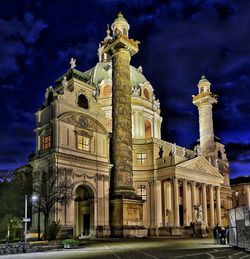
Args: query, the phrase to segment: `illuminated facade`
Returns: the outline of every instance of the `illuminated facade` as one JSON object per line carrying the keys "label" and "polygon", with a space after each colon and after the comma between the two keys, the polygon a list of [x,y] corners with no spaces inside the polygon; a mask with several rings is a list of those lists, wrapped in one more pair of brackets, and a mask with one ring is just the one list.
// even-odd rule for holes
{"label": "illuminated facade", "polygon": [[[218,223],[226,225],[226,210],[232,206],[231,192],[229,181],[229,168],[224,147],[213,134],[212,104],[217,102],[216,96],[211,93],[209,81],[203,76],[198,85],[198,95],[193,97],[193,103],[199,108],[200,136],[200,144],[195,150],[190,150],[165,141],[161,139],[161,128],[162,118],[160,114],[160,102],[155,96],[153,87],[143,74],[142,67],[135,68],[127,63],[127,72],[121,70],[122,65],[127,56],[126,51],[133,54],[131,49],[134,41],[129,38],[129,24],[120,13],[111,27],[112,33],[107,28],[107,35],[99,46],[98,53],[99,62],[92,68],[84,72],[75,69],[75,62],[71,59],[71,68],[61,77],[56,82],[56,86],[47,88],[43,106],[36,114],[37,126],[36,131],[36,157],[31,163],[34,172],[45,170],[49,167],[65,169],[74,183],[73,196],[72,201],[66,206],[58,205],[52,217],[62,223],[64,228],[72,229],[74,236],[86,235],[90,234],[94,236],[109,236],[115,227],[114,218],[118,221],[122,218],[121,227],[129,229],[123,236],[136,235],[163,235],[174,234],[178,235],[185,234],[185,227],[196,221],[196,216],[193,207],[198,204],[202,205],[203,221],[206,226],[211,227]],[[131,118],[124,117],[124,121],[131,121],[127,128],[131,128],[131,144],[128,137],[120,142],[120,146],[114,154],[112,153],[116,140],[111,141],[112,132],[116,131],[117,141],[126,130],[118,125],[122,120],[115,125],[112,113],[112,101],[123,103],[123,93],[112,99],[113,87],[128,79],[131,90]],[[122,162],[123,157],[128,153],[122,153],[122,147],[125,142],[131,152],[132,160],[131,169],[123,173],[111,174],[119,160],[112,161],[112,156],[118,156],[124,168],[129,165],[128,161]],[[117,205],[112,196],[113,190],[119,181],[132,189],[127,201],[123,192],[121,205]],[[112,64],[114,52],[110,52],[112,45],[122,49],[124,55],[117,58],[121,64],[116,66]],[[117,116],[125,116],[130,103],[123,106],[117,106],[121,111]],[[146,231],[135,231],[135,229],[146,229]],[[129,77],[124,77],[125,73],[129,73]]]}

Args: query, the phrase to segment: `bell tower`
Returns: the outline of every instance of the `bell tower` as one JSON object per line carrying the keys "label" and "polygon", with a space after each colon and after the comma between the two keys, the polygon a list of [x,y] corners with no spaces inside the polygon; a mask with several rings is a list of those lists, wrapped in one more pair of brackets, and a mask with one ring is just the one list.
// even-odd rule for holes
{"label": "bell tower", "polygon": [[213,125],[213,117],[212,112],[213,104],[217,104],[217,96],[211,93],[210,88],[211,85],[204,75],[203,75],[200,80],[198,84],[198,93],[196,96],[192,96],[193,98],[193,104],[197,106],[199,111],[199,126],[200,142],[200,146],[202,154],[205,157],[209,160],[213,157],[215,150],[215,139]]}

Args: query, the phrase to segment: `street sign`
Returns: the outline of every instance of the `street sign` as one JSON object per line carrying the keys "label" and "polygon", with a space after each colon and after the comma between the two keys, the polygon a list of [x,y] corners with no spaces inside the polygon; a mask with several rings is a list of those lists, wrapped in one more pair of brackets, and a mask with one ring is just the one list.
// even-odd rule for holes
{"label": "street sign", "polygon": [[23,218],[23,222],[30,222],[31,220],[31,218]]}

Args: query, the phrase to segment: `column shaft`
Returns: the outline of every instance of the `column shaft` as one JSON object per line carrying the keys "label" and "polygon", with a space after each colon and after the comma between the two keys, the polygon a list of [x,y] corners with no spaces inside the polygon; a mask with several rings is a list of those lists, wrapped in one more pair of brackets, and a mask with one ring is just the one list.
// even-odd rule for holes
{"label": "column shaft", "polygon": [[206,188],[206,184],[203,184],[202,187],[202,200],[203,216],[203,220],[206,225],[207,223],[207,203]]}
{"label": "column shaft", "polygon": [[209,188],[210,194],[210,226],[213,227],[214,227],[215,223],[214,222],[214,192],[213,187],[211,184]]}
{"label": "column shaft", "polygon": [[249,207],[250,209],[250,186],[247,186],[247,204]]}
{"label": "column shaft", "polygon": [[112,76],[113,85],[112,104],[113,137],[112,137],[114,170],[114,188],[115,192],[118,192],[126,190],[133,190],[132,163],[132,144],[131,109],[131,97],[130,74],[130,55],[129,51],[125,48],[119,48],[114,51],[112,58],[113,73]]}
{"label": "column shaft", "polygon": [[166,210],[165,195],[165,181],[163,181],[165,180],[161,181],[161,188],[162,208],[161,207],[162,215],[162,226],[165,227],[166,225]]}
{"label": "column shaft", "polygon": [[187,181],[185,178],[183,181],[183,214],[184,220],[183,218],[184,226],[188,226],[189,225],[188,218],[188,214],[187,199]]}
{"label": "column shaft", "polygon": [[219,224],[220,226],[221,222],[221,207],[220,192],[220,188],[218,185],[216,188],[216,204],[217,220],[217,224]]}
{"label": "column shaft", "polygon": [[192,202],[191,206],[192,210],[192,220],[194,223],[196,219],[195,216],[195,212],[193,207],[196,203],[196,182],[192,181],[191,184],[191,196]]}
{"label": "column shaft", "polygon": [[179,193],[178,178],[175,177],[173,180],[173,184],[174,200],[174,225],[176,226],[180,226],[179,213]]}

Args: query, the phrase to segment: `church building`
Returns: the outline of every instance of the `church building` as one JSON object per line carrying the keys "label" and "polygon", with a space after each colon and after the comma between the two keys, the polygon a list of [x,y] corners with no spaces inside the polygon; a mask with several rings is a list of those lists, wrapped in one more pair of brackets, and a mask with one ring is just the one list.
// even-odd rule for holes
{"label": "church building", "polygon": [[[34,175],[52,168],[65,172],[73,183],[72,198],[67,205],[57,204],[50,218],[61,222],[63,228],[70,230],[73,236],[90,235],[94,237],[100,236],[185,235],[186,227],[199,219],[206,228],[213,228],[216,224],[227,225],[227,211],[232,205],[232,193],[229,181],[229,163],[227,159],[224,146],[214,134],[212,108],[217,102],[217,96],[213,94],[210,82],[203,75],[194,90],[193,103],[198,108],[200,138],[195,149],[191,150],[163,140],[161,136],[162,119],[159,101],[155,95],[153,87],[144,74],[141,66],[137,68],[129,64],[130,60],[138,51],[138,42],[129,37],[130,26],[125,18],[119,13],[98,48],[98,63],[87,71],[76,70],[76,62],[72,57],[69,70],[58,79],[55,86],[47,88],[43,105],[36,113],[36,151],[34,159],[30,162]],[[202,211],[200,220],[197,216],[198,208]]]}

